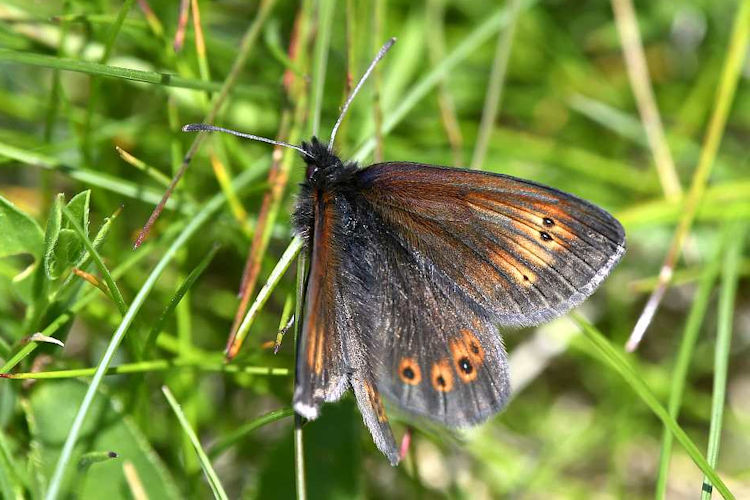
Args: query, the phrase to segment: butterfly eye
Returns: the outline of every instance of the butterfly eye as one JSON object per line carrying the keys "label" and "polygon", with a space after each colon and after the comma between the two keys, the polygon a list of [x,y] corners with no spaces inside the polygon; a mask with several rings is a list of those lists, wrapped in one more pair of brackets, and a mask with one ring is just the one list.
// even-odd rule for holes
{"label": "butterfly eye", "polygon": [[404,383],[411,385],[418,385],[421,381],[421,371],[419,366],[413,358],[406,357],[401,359],[398,370],[399,370],[399,376]]}
{"label": "butterfly eye", "polygon": [[433,387],[436,391],[443,392],[450,392],[453,388],[453,374],[451,369],[449,360],[446,358],[434,363],[432,367],[431,378]]}
{"label": "butterfly eye", "polygon": [[374,410],[376,414],[379,421],[384,422],[388,421],[388,418],[385,412],[385,408],[384,407],[378,391],[374,388],[372,384],[365,382],[365,388],[369,402],[371,406]]}

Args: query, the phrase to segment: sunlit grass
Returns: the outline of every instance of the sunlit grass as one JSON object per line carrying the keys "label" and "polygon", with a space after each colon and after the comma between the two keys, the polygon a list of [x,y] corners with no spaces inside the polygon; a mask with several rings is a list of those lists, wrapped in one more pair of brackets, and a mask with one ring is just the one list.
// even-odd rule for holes
{"label": "sunlit grass", "polygon": [[[746,456],[748,411],[741,392],[750,382],[740,319],[747,315],[747,222],[750,218],[750,178],[747,167],[748,87],[742,64],[750,22],[750,1],[636,4],[636,18],[619,20],[639,29],[648,75],[624,58],[614,12],[608,3],[579,5],[518,0],[501,4],[431,0],[424,4],[397,0],[222,3],[192,0],[182,50],[173,50],[179,2],[8,2],[0,11],[0,197],[0,341],[0,497],[65,498],[69,496],[130,497],[141,490],[151,497],[309,498],[556,497],[694,498],[710,488],[728,498],[750,496]],[[297,324],[274,357],[274,341],[293,310],[300,319],[305,262],[300,239],[292,238],[288,214],[304,170],[297,153],[218,134],[183,134],[184,123],[211,122],[297,144],[313,133],[326,140],[346,94],[385,38],[399,39],[354,104],[337,137],[336,150],[366,165],[378,153],[386,159],[451,164],[462,158],[487,170],[524,177],[580,195],[619,216],[628,234],[628,253],[599,292],[572,317],[584,334],[570,337],[570,326],[547,325],[533,332],[502,331],[514,364],[527,363],[533,375],[502,415],[465,436],[416,423],[406,465],[392,469],[374,447],[351,400],[325,407],[320,420],[305,424],[290,410]],[[637,354],[626,354],[622,347],[646,299],[657,286],[664,254],[689,234],[686,262],[678,261],[666,298]],[[132,245],[176,171],[186,171],[141,248]],[[550,347],[539,359],[515,356],[531,344]],[[395,413],[391,416],[399,440],[408,423]],[[35,333],[61,340],[65,346],[32,341]],[[11,240],[33,242],[20,257]],[[167,404],[161,386],[175,393]],[[654,130],[654,111],[664,130]]]}

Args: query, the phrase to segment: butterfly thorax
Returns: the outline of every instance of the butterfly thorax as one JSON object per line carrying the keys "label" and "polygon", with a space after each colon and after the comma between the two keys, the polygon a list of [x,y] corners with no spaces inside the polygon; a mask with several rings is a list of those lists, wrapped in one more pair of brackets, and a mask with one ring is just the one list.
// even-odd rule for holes
{"label": "butterfly thorax", "polygon": [[320,209],[319,204],[321,200],[328,200],[332,202],[337,195],[358,191],[359,183],[357,173],[359,169],[356,162],[344,162],[324,143],[313,137],[310,142],[304,142],[300,145],[305,152],[302,156],[307,166],[306,177],[302,184],[293,218],[296,233],[303,237],[308,244],[314,220],[314,211]]}

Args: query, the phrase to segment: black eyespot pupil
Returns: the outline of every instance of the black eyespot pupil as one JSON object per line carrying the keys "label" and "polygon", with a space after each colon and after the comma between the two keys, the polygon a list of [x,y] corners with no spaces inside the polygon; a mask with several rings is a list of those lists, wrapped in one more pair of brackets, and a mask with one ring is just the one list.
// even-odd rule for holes
{"label": "black eyespot pupil", "polygon": [[545,241],[549,241],[553,238],[546,232],[542,231],[540,233],[541,238]]}
{"label": "black eyespot pupil", "polygon": [[524,281],[529,281],[529,280],[528,276],[524,275],[523,277]]}
{"label": "black eyespot pupil", "polygon": [[550,226],[554,225],[554,221],[550,218],[547,217],[543,218],[543,224],[546,226]]}
{"label": "black eyespot pupil", "polygon": [[402,373],[404,377],[410,380],[414,379],[415,375],[415,374],[412,368],[408,367],[407,367],[403,369]]}
{"label": "black eyespot pupil", "polygon": [[474,343],[472,343],[470,347],[472,352],[475,354],[479,354],[480,351],[478,346]]}
{"label": "black eyespot pupil", "polygon": [[445,387],[446,383],[444,377],[441,375],[440,375],[436,378],[436,382],[439,386],[444,387]]}
{"label": "black eyespot pupil", "polygon": [[473,369],[473,367],[468,359],[464,357],[459,360],[459,366],[462,371],[466,374],[468,374],[472,373]]}

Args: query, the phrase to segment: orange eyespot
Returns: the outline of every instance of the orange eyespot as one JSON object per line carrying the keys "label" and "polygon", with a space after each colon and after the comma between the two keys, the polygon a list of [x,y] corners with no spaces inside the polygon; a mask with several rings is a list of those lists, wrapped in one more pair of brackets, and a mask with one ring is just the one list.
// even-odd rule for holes
{"label": "orange eyespot", "polygon": [[454,382],[450,362],[447,358],[445,358],[433,364],[431,372],[431,380],[433,388],[437,391],[442,392],[448,392],[452,390]]}
{"label": "orange eyespot", "polygon": [[418,385],[421,381],[422,376],[420,367],[414,359],[409,357],[401,358],[398,369],[399,376],[404,383],[411,385]]}
{"label": "orange eyespot", "polygon": [[467,329],[462,329],[460,332],[462,336],[461,340],[462,344],[466,346],[467,353],[470,359],[477,364],[481,364],[485,357],[485,352],[478,339],[474,334],[474,333]]}
{"label": "orange eyespot", "polygon": [[378,392],[371,383],[365,381],[365,388],[368,400],[375,413],[377,417],[380,422],[384,422],[389,421],[385,411],[382,401]]}
{"label": "orange eyespot", "polygon": [[460,339],[451,342],[450,345],[455,370],[461,380],[466,383],[476,380],[478,373],[478,369],[482,362],[484,353],[473,335],[467,331],[469,335],[475,339],[466,339],[467,335]]}

